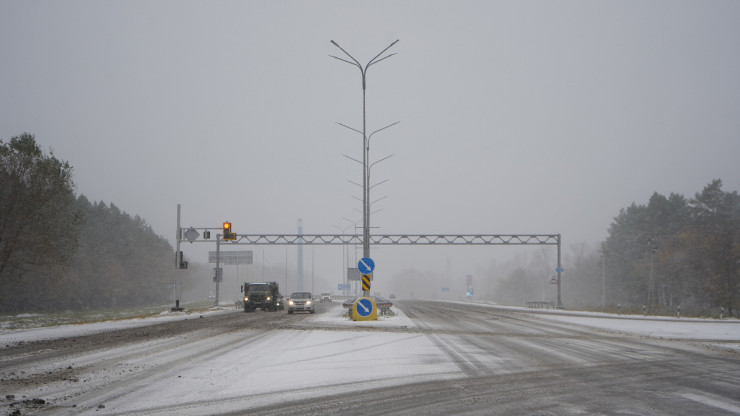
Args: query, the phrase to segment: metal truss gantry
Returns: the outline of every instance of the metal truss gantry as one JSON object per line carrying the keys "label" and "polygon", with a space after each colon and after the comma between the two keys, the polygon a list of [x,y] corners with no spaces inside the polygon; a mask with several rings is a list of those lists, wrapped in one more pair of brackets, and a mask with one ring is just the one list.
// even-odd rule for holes
{"label": "metal truss gantry", "polygon": [[[560,234],[409,234],[380,234],[378,235],[369,235],[369,244],[374,245],[560,245]],[[363,244],[362,235],[352,234],[240,234],[231,244],[264,245],[291,245],[295,244],[322,245]],[[226,242],[221,244],[230,244]]]}
{"label": "metal truss gantry", "polygon": [[[378,235],[369,235],[370,245],[413,245],[417,246],[468,245],[507,245],[511,246],[526,245],[557,245],[557,307],[563,309],[561,294],[561,274],[563,270],[561,260],[561,234],[380,234]],[[355,234],[244,234],[238,236],[236,240],[228,242],[220,242],[221,245],[321,245],[363,244],[362,236]]]}
{"label": "metal truss gantry", "polygon": [[[176,254],[176,267],[181,270],[183,263],[182,253],[180,249],[183,242],[196,243],[216,243],[217,256],[216,271],[220,266],[219,254],[221,245],[348,245],[352,244],[363,245],[404,245],[425,246],[474,245],[507,245],[511,246],[528,245],[557,245],[557,308],[563,308],[561,297],[561,274],[563,270],[561,260],[561,234],[390,234],[368,235],[369,242],[364,242],[362,236],[355,234],[238,234],[234,240],[223,241],[219,233],[222,227],[188,228],[181,227],[180,204],[177,204]],[[216,281],[216,305],[219,299],[217,276]],[[206,237],[212,230],[216,238],[212,240]],[[201,234],[198,230],[209,232]]]}

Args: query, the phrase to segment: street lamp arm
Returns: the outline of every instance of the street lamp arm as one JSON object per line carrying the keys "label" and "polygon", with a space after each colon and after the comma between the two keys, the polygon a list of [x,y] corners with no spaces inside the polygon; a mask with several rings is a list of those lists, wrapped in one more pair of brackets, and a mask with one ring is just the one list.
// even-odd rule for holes
{"label": "street lamp arm", "polygon": [[[377,214],[377,213],[382,211],[385,208],[381,208],[379,209],[371,212],[372,215]],[[379,227],[375,227],[373,228],[377,228]]]}
{"label": "street lamp arm", "polygon": [[362,188],[364,186],[362,185],[350,180],[346,180],[350,183],[353,184]]}
{"label": "street lamp arm", "polygon": [[395,154],[391,154],[374,162],[370,165],[370,169],[371,168],[375,165],[394,156],[395,156]]}
{"label": "street lamp arm", "polygon": [[[372,59],[367,64],[366,68],[370,66],[370,65],[381,61],[388,58],[389,57],[395,55],[395,53],[392,54],[380,59],[376,61],[376,59],[380,56],[397,43],[398,43],[400,39],[397,39],[397,40],[393,42],[387,47],[378,54]],[[339,47],[336,43],[332,41],[337,47]]]}
{"label": "street lamp arm", "polygon": [[396,55],[396,53],[392,53],[376,61],[368,63],[365,70],[366,72],[371,65],[376,64],[382,61],[391,57],[392,56]]}
{"label": "street lamp arm", "polygon": [[391,127],[395,125],[400,123],[400,121],[396,121],[398,122],[395,122],[386,126],[374,131],[368,136],[368,140],[376,133]]}
{"label": "street lamp arm", "polygon": [[332,225],[332,226],[338,229],[342,234],[346,234],[347,230],[348,230],[354,226],[356,224],[351,224],[344,228],[341,228],[340,226],[333,224]]}
{"label": "street lamp arm", "polygon": [[341,126],[356,132],[360,134],[364,134],[362,132],[354,128],[348,126],[344,124],[337,122],[335,123]]}
{"label": "street lamp arm", "polygon": [[[354,61],[354,63],[340,58],[336,57],[335,58],[343,61],[357,66],[364,73],[363,69],[359,62],[353,57],[336,42],[332,40],[330,42],[344,53]],[[386,52],[384,51],[380,53]],[[329,55],[333,57],[335,56]],[[386,50],[388,49],[387,47]]]}
{"label": "street lamp arm", "polygon": [[343,217],[341,218],[351,223],[351,226],[356,227],[356,225],[361,221],[359,220],[354,221],[349,219],[345,217]]}
{"label": "street lamp arm", "polygon": [[362,165],[363,165],[363,162],[360,161],[356,159],[345,154],[343,154],[343,156]]}
{"label": "street lamp arm", "polygon": [[371,189],[375,187],[384,183],[388,182],[391,179],[386,179],[382,181],[375,184],[369,187],[371,188],[368,189]]}
{"label": "street lamp arm", "polygon": [[329,57],[331,57],[346,63],[356,66],[362,70],[362,68],[356,63],[333,55],[329,55]]}
{"label": "street lamp arm", "polygon": [[375,203],[379,201],[387,198],[389,196],[385,195],[387,196],[384,196],[375,200],[370,203],[371,206]]}

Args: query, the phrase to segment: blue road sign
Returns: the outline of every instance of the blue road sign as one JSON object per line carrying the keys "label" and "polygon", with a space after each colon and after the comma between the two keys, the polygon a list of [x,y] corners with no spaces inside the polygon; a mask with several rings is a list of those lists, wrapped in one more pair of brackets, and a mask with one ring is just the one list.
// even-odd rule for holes
{"label": "blue road sign", "polygon": [[372,273],[374,269],[375,265],[374,261],[370,258],[368,257],[364,257],[358,261],[358,268],[362,275],[368,275]]}
{"label": "blue road sign", "polygon": [[358,300],[357,311],[358,314],[363,317],[368,316],[373,312],[373,302],[369,299],[365,298],[361,298],[363,299]]}
{"label": "blue road sign", "polygon": [[341,291],[346,290],[350,290],[350,284],[341,284],[341,283],[337,285],[337,290]]}
{"label": "blue road sign", "polygon": [[565,270],[562,268],[556,268],[556,272],[561,273]]}

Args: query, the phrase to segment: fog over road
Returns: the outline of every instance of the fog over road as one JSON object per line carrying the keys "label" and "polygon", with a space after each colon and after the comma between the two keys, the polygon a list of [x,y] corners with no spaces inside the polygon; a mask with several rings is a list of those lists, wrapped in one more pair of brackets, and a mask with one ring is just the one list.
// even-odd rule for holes
{"label": "fog over road", "polygon": [[[702,341],[670,340],[612,333],[546,319],[536,313],[460,303],[399,301],[394,308],[399,315],[378,323],[351,322],[340,317],[343,311],[337,302],[321,305],[316,315],[259,312],[247,314],[236,311],[138,327],[41,341],[3,342],[0,348],[1,411],[21,410],[22,414],[170,415],[205,414],[364,414],[435,414],[580,415],[585,414],[716,415],[740,413],[740,361],[737,352],[717,349]],[[5,399],[5,394],[15,394],[14,400]],[[33,398],[43,399],[45,403],[32,403]]]}

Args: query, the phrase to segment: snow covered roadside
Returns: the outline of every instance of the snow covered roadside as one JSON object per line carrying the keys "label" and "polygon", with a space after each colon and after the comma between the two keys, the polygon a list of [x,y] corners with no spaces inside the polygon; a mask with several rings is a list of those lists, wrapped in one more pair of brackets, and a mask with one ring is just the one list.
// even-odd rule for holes
{"label": "snow covered roadside", "polygon": [[722,320],[694,319],[659,317],[629,316],[604,317],[600,316],[559,315],[551,314],[542,314],[541,317],[551,320],[620,333],[625,333],[660,339],[672,339],[701,342],[710,347],[740,354],[740,320]]}
{"label": "snow covered roadside", "polygon": [[114,320],[90,323],[56,325],[52,326],[23,329],[0,329],[0,346],[17,342],[27,342],[80,336],[121,329],[145,326],[166,322],[189,319],[197,319],[202,315],[207,315],[238,312],[234,309],[215,308],[195,313],[183,312],[172,312],[166,311],[157,316],[141,318]]}
{"label": "snow covered roadside", "polygon": [[547,319],[613,331],[640,335],[657,338],[664,338],[688,340],[736,341],[740,341],[740,321],[735,320],[727,321],[672,318],[652,319],[638,316],[612,317],[584,316],[552,315],[545,314],[541,316]]}
{"label": "snow covered roadside", "polygon": [[[709,342],[721,348],[740,352],[740,320],[736,319],[723,319],[725,320],[635,315],[618,315],[602,313],[561,310],[547,310],[474,303],[479,306],[488,306],[492,308],[503,309],[527,313],[535,313],[538,317],[550,320],[583,326],[618,333],[629,334],[661,339],[671,339]],[[471,302],[454,302],[469,304]]]}
{"label": "snow covered roadside", "polygon": [[[113,320],[91,323],[69,324],[23,329],[0,329],[0,346],[11,343],[36,341],[81,336],[115,330],[151,325],[166,322],[189,319],[198,319],[202,316],[227,313],[241,312],[241,310],[221,307],[195,313],[185,312],[172,312],[166,311],[157,316],[141,318]],[[355,322],[342,315],[341,303],[334,303],[330,306],[331,310],[326,313],[314,316],[311,321],[334,326],[371,327],[386,327],[413,328],[416,324],[396,307],[392,308],[396,316],[379,316],[377,321],[371,321]]]}

